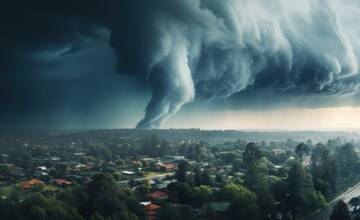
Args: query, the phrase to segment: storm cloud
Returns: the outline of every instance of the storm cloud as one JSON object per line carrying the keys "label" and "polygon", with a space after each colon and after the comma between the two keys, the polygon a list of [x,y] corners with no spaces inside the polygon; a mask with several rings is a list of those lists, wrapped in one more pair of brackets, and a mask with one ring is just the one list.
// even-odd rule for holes
{"label": "storm cloud", "polygon": [[[197,98],[204,98],[210,100],[229,99],[241,106],[242,94],[263,94],[278,96],[308,96],[312,99],[345,95],[357,96],[360,91],[359,62],[360,43],[358,39],[360,28],[356,21],[360,11],[360,4],[355,0],[305,0],[299,1],[277,0],[183,0],[179,1],[169,0],[122,0],[102,1],[63,1],[56,4],[43,1],[26,1],[32,5],[9,3],[1,19],[1,24],[6,35],[0,37],[1,43],[5,46],[0,52],[0,68],[7,71],[14,70],[19,60],[32,64],[35,52],[48,51],[59,56],[87,48],[99,41],[108,40],[118,58],[117,72],[142,80],[152,91],[152,96],[147,106],[144,117],[138,124],[138,128],[158,128],[185,104],[193,101]],[[104,37],[104,29],[109,32],[109,38]],[[18,11],[11,17],[7,11]],[[15,25],[8,21],[14,20]]]}
{"label": "storm cloud", "polygon": [[[120,66],[126,72],[142,74],[149,82],[153,91],[153,96],[146,110],[145,118],[137,126],[143,128],[159,127],[170,116],[180,109],[182,105],[193,100],[195,95],[209,99],[227,98],[248,89],[273,93],[284,93],[296,95],[312,95],[321,96],[358,92],[358,62],[355,39],[347,28],[354,28],[343,25],[339,13],[346,13],[338,8],[346,7],[329,0],[308,0],[297,2],[282,0],[269,1],[261,0],[209,0],[205,1],[195,0],[172,1],[162,0],[148,2],[128,0],[123,2],[122,18],[114,19],[121,22],[110,29],[118,31],[112,37],[112,44],[119,54]],[[347,7],[351,7],[356,1],[347,1]]]}

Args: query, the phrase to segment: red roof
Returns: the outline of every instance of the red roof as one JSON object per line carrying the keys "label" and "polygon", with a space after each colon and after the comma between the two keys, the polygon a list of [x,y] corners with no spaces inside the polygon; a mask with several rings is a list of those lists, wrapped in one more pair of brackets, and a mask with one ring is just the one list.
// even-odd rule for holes
{"label": "red roof", "polygon": [[56,179],[54,180],[56,184],[61,186],[65,185],[69,185],[73,183],[64,179]]}
{"label": "red roof", "polygon": [[174,163],[167,163],[161,164],[163,163],[159,163],[155,165],[159,168],[164,168],[168,170],[177,169],[177,165]]}
{"label": "red roof", "polygon": [[167,196],[169,195],[165,192],[161,191],[155,191],[153,192],[148,194],[147,196],[150,198],[157,199],[161,199],[169,197]]}
{"label": "red roof", "polygon": [[148,205],[147,206],[146,204],[145,209],[150,210],[156,210],[161,208],[161,207],[155,204],[150,204]]}
{"label": "red roof", "polygon": [[21,187],[23,190],[32,188],[35,185],[43,184],[43,182],[37,179],[33,179],[31,180],[22,182],[21,185]]}

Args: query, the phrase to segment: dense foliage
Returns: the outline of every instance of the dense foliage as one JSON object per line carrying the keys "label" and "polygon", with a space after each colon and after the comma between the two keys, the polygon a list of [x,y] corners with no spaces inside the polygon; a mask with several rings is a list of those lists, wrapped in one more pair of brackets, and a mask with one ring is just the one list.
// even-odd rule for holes
{"label": "dense foliage", "polygon": [[[357,152],[359,146],[358,142],[339,138],[331,139],[325,143],[314,144],[311,140],[301,142],[292,140],[251,142],[240,140],[221,142],[202,141],[187,139],[180,140],[166,139],[154,134],[122,135],[110,135],[95,131],[90,133],[80,133],[41,135],[19,135],[0,138],[0,196],[0,211],[1,219],[22,220],[34,219],[67,220],[103,220],[138,220],[147,219],[148,211],[139,203],[150,200],[160,208],[156,211],[156,219],[165,220],[191,219],[198,220],[204,219],[277,220],[302,220],[320,210],[329,208],[329,203],[339,194],[360,181],[360,159]],[[350,212],[346,203],[338,203],[335,207],[330,219],[350,219],[359,217],[360,203],[355,197],[349,206],[356,207]],[[45,175],[35,176],[45,184],[25,190],[20,188],[21,182],[33,178],[39,166],[45,166],[49,169]],[[157,164],[163,164],[169,156],[176,159],[171,159],[171,163],[176,164],[176,171],[167,171],[165,167],[157,168]],[[56,178],[71,179],[72,184],[68,186],[55,187],[51,185]],[[149,199],[148,194],[159,190],[166,193],[166,199]],[[164,179],[144,178],[147,173],[168,174]],[[122,170],[133,170],[135,177],[121,175]],[[18,175],[14,170],[22,170],[24,174]],[[79,164],[87,168],[78,168]]]}

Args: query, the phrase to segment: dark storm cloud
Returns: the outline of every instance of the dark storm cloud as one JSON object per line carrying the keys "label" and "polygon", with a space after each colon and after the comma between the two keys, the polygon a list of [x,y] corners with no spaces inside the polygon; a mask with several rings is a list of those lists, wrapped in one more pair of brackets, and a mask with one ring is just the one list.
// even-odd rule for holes
{"label": "dark storm cloud", "polygon": [[152,89],[152,97],[147,107],[144,119],[138,124],[138,128],[148,128],[159,127],[185,104],[190,102],[196,97],[203,97],[210,100],[228,98],[239,108],[243,103],[251,102],[253,96],[265,94],[275,103],[289,97],[308,97],[330,100],[334,97],[351,94],[358,96],[360,85],[358,73],[359,42],[358,38],[360,29],[355,21],[360,11],[358,3],[354,0],[305,0],[299,1],[277,0],[272,1],[260,0],[158,0],[151,1],[139,0],[124,0],[98,1],[94,0],[62,1],[5,1],[0,10],[1,34],[0,67],[7,77],[11,76],[8,72],[18,73],[30,66],[36,69],[37,60],[50,55],[59,57],[80,51],[106,39],[103,29],[107,29],[111,33],[109,42],[118,57],[117,71],[146,81]]}
{"label": "dark storm cloud", "polygon": [[[211,99],[232,97],[236,103],[236,94],[252,89],[256,93],[266,92],[274,95],[279,94],[291,96],[312,95],[318,97],[359,92],[358,58],[345,26],[341,23],[337,5],[331,0],[307,0],[299,2],[280,0],[273,1],[257,0],[210,0],[206,1],[194,0],[173,1],[161,0],[148,2],[144,1],[121,1],[123,6],[120,15],[110,27],[113,31],[112,44],[119,55],[120,65],[123,71],[139,74],[148,79],[153,90],[153,96],[146,110],[145,118],[137,126],[143,128],[159,127],[170,116],[180,109],[182,105],[193,100],[195,95]],[[355,1],[348,1],[349,5]]]}
{"label": "dark storm cloud", "polygon": [[2,74],[9,72],[24,72],[34,65],[34,54],[46,51],[59,55],[78,51],[89,46],[95,39],[100,38],[97,26],[100,24],[99,19],[100,15],[94,10],[99,5],[94,1],[56,1],[34,0],[30,1],[16,0],[6,0],[0,2],[0,41],[1,45],[0,56],[0,66]]}

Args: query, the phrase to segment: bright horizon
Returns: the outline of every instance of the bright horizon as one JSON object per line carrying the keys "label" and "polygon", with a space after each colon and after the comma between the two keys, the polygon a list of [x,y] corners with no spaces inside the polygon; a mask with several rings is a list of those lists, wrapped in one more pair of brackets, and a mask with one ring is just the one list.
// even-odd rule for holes
{"label": "bright horizon", "polygon": [[360,107],[334,107],[336,108],[299,109],[295,108],[277,109],[264,111],[258,110],[218,111],[210,111],[206,112],[200,111],[183,113],[180,113],[165,124],[164,128],[197,128],[209,130],[218,129],[251,130],[292,130],[296,131],[301,130],[343,130],[360,129]]}

